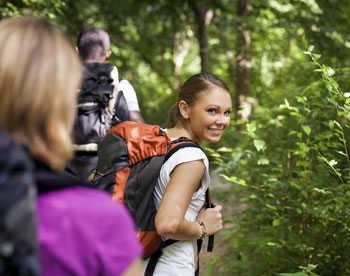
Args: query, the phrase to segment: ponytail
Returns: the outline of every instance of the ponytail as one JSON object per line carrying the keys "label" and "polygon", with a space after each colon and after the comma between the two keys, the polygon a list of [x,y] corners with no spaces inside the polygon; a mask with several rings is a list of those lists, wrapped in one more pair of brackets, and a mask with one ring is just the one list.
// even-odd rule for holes
{"label": "ponytail", "polygon": [[178,102],[171,107],[171,108],[169,112],[168,119],[166,123],[166,127],[168,128],[172,128],[176,126],[176,125],[180,119],[180,114],[178,106]]}

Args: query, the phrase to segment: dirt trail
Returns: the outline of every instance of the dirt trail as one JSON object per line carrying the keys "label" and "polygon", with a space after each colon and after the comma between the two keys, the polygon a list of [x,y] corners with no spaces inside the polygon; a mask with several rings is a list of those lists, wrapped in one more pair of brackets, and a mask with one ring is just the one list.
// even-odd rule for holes
{"label": "dirt trail", "polygon": [[[227,242],[224,239],[221,235],[215,235],[215,242],[213,252],[206,252],[207,246],[207,238],[203,244],[202,249],[200,255],[200,271],[199,275],[202,276],[206,276],[207,274],[207,268],[209,261],[210,258],[214,258],[215,256],[222,257],[226,254],[228,253],[226,249]],[[218,266],[217,268],[216,266],[215,271],[212,275],[220,275]]]}

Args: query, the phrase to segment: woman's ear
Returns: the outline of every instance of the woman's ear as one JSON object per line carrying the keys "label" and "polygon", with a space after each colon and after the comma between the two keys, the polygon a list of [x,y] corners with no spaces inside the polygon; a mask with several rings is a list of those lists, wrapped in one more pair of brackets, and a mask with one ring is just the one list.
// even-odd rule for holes
{"label": "woman's ear", "polygon": [[180,113],[185,120],[189,119],[190,112],[188,104],[183,100],[181,100],[178,104],[178,106]]}

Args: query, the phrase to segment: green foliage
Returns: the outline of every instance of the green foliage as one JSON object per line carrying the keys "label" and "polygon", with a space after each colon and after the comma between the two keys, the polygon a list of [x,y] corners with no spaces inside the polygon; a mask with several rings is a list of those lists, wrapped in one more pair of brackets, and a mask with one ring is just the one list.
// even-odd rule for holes
{"label": "green foliage", "polygon": [[[250,93],[248,100],[252,105],[252,113],[245,132],[237,132],[234,127],[245,122],[233,121],[219,143],[208,146],[214,168],[226,181],[225,186],[213,190],[214,197],[235,207],[232,216],[225,217],[225,223],[234,224],[235,228],[224,232],[229,240],[229,257],[211,258],[207,271],[208,275],[214,274],[219,267],[230,275],[273,275],[301,270],[298,275],[350,275],[348,264],[350,248],[348,223],[350,214],[349,203],[349,106],[350,102],[349,67],[350,54],[349,15],[350,1],[330,0],[260,0],[250,2],[251,6],[248,24],[250,35],[250,59],[247,65],[250,70]],[[192,7],[194,0],[159,1],[137,0],[120,1],[110,0],[11,0],[0,2],[0,18],[30,14],[46,18],[57,25],[75,46],[77,34],[84,26],[96,26],[105,28],[110,33],[112,55],[110,61],[118,66],[120,76],[128,79],[135,87],[143,116],[148,123],[163,124],[166,120],[168,110],[176,101],[176,94],[180,85],[191,75],[200,71],[198,29]],[[213,17],[207,22],[209,69],[228,83],[234,100],[237,51],[236,28],[241,19],[236,16],[236,1],[220,0],[199,2],[203,10],[212,9]],[[302,36],[311,42],[322,56],[323,65],[311,46],[303,55],[304,45]],[[181,55],[184,60],[176,60]],[[333,64],[332,68],[323,64]],[[318,264],[316,269],[310,264]],[[313,63],[307,62],[310,57]]]}
{"label": "green foliage", "polygon": [[[229,219],[235,223],[234,229],[226,232],[230,241],[229,250],[231,254],[221,262],[229,275],[270,275],[297,270],[301,265],[305,271],[292,274],[279,275],[315,275],[309,268],[315,269],[315,273],[323,276],[340,275],[349,275],[350,271],[348,264],[350,257],[350,230],[349,226],[350,206],[349,119],[349,94],[342,91],[336,79],[337,73],[348,75],[349,69],[337,70],[320,63],[320,55],[314,55],[312,46],[304,53],[310,57],[316,73],[321,75],[321,79],[313,81],[301,89],[297,90],[280,104],[271,107],[268,116],[257,116],[247,124],[247,131],[241,134],[240,140],[245,142],[232,148],[223,148],[213,156],[218,167],[217,171],[228,181],[232,183],[232,195],[236,200],[236,204],[244,204],[241,211]],[[312,264],[318,264],[316,269]]]}
{"label": "green foliage", "polygon": [[320,276],[311,271],[313,270],[318,266],[316,265],[309,264],[307,267],[299,267],[303,270],[301,272],[293,273],[282,273],[277,275],[286,276]]}
{"label": "green foliage", "polygon": [[45,17],[52,20],[56,18],[58,15],[62,15],[62,9],[65,5],[65,0],[48,0],[50,1],[44,0],[12,0],[10,1],[4,1],[0,6],[0,19],[3,18],[24,15],[34,15],[40,17]]}
{"label": "green foliage", "polygon": [[[61,29],[75,45],[78,32],[85,26],[97,26],[105,28],[110,34],[112,45],[112,54],[110,62],[117,64],[121,76],[128,79],[133,85],[138,95],[142,113],[148,123],[162,124],[166,121],[168,110],[176,101],[176,94],[180,85],[192,74],[200,72],[200,64],[198,38],[198,27],[195,19],[192,0],[160,1],[134,0],[125,1],[105,0],[90,1],[86,0],[12,0],[0,2],[0,17],[15,16],[25,14],[32,14],[47,18]],[[316,44],[324,57],[343,66],[349,58],[348,8],[350,2],[346,1],[340,5],[338,0],[316,0],[306,1],[265,0],[251,2],[251,10],[248,22],[251,36],[250,59],[248,66],[251,70],[250,86],[251,90],[250,100],[255,104],[259,98],[257,109],[268,109],[283,97],[288,98],[290,93],[310,78],[310,71],[303,71],[305,58],[301,53],[302,42],[301,38],[304,34],[308,40]],[[207,1],[199,1],[203,11],[209,9],[213,10],[213,16],[207,26],[208,36],[208,57],[210,70],[226,81],[232,92],[233,100],[235,93],[234,89],[236,69],[236,27],[240,20],[236,15],[236,5],[231,1],[225,0]],[[228,140],[223,140],[222,145],[226,145],[231,142],[231,136],[226,136]],[[268,116],[269,112],[259,112],[255,114]],[[183,60],[176,60],[181,55]]]}

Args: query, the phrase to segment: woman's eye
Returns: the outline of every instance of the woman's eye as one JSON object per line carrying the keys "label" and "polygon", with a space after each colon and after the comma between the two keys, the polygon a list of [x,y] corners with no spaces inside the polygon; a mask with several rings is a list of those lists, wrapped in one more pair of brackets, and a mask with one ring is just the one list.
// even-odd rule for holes
{"label": "woman's eye", "polygon": [[216,110],[214,109],[210,109],[209,108],[208,113],[213,114],[215,114]]}
{"label": "woman's eye", "polygon": [[225,114],[226,115],[228,115],[228,117],[231,113],[231,109],[230,111],[226,111]]}

